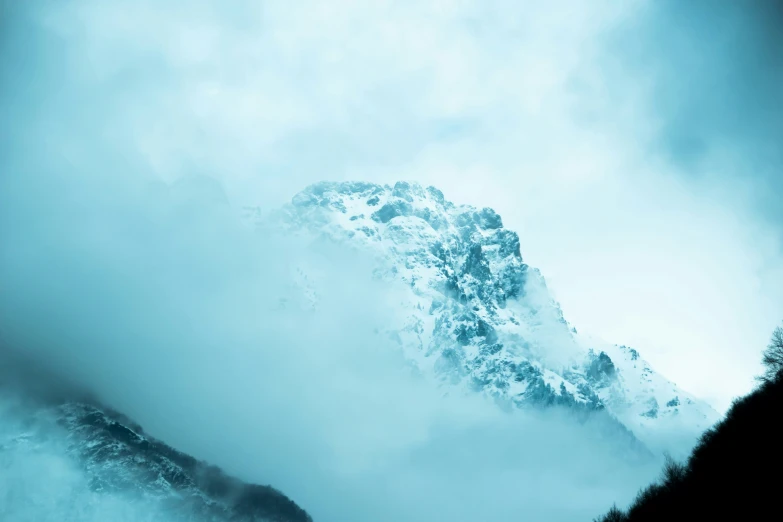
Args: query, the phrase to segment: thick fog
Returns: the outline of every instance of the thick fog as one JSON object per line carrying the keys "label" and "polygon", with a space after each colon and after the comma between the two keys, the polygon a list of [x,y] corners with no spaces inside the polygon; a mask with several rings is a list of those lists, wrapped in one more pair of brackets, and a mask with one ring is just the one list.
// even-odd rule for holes
{"label": "thick fog", "polygon": [[[100,398],[140,423],[148,432],[179,449],[219,465],[246,480],[275,485],[312,513],[316,520],[471,520],[527,516],[568,521],[596,513],[617,499],[629,499],[652,469],[631,467],[615,456],[611,440],[603,440],[565,419],[509,416],[479,399],[445,399],[427,383],[412,376],[392,344],[374,331],[393,319],[396,292],[402,290],[371,279],[371,262],[327,243],[307,244],[268,233],[255,233],[240,223],[215,182],[205,177],[186,178],[171,186],[146,179],[117,158],[109,171],[89,163],[50,165],[46,157],[31,157],[27,169],[7,172],[0,183],[3,248],[0,272],[3,349],[19,353],[98,394]],[[320,293],[316,310],[310,310],[293,281],[290,267],[302,263],[317,267]],[[13,461],[10,468],[19,473],[24,467]]]}
{"label": "thick fog", "polygon": [[[638,221],[624,221],[597,208],[646,208],[644,198],[678,203],[667,219],[666,252],[683,250],[716,224],[734,223],[708,203],[699,220],[684,212],[693,201],[677,180],[664,184],[634,175],[609,188],[601,183],[634,164],[608,135],[634,117],[621,111],[603,120],[602,132],[572,125],[571,110],[592,122],[613,103],[608,78],[576,85],[572,71],[589,69],[596,50],[596,37],[628,13],[603,2],[596,16],[586,16],[579,2],[564,2],[561,9],[532,8],[517,18],[489,14],[468,3],[437,2],[430,8],[335,2],[333,8],[285,8],[286,2],[255,3],[50,1],[2,2],[0,109],[0,354],[21,354],[66,380],[88,389],[172,446],[221,466],[244,480],[274,485],[307,510],[317,522],[537,520],[588,520],[615,502],[625,503],[656,473],[656,464],[632,465],[617,456],[616,443],[557,415],[507,415],[478,398],[445,398],[426,381],[412,376],[392,345],[375,331],[393,319],[398,288],[371,279],[372,262],[331,245],[254,232],[239,222],[237,202],[278,203],[312,180],[349,177],[379,180],[415,176],[434,182],[459,177],[456,193],[498,191],[502,205],[569,228],[574,224],[542,204],[556,191],[568,191],[563,205],[591,199],[596,212],[567,217],[589,225],[623,221],[631,231],[653,225],[660,215],[646,212]],[[56,426],[42,419],[33,428],[49,435],[37,450],[0,451],[0,511],[22,520],[142,520],[159,516],[121,497],[95,497],[63,454]],[[777,244],[758,241],[760,251],[742,254],[741,227],[727,226],[714,233],[714,265],[734,285],[715,292],[749,298],[744,327],[709,334],[735,347],[751,329],[763,340],[777,309],[757,305],[755,287],[736,275],[777,255]],[[669,338],[708,347],[669,359],[734,369],[730,358],[711,357],[714,346],[690,330],[668,327]],[[290,274],[297,263],[313,268],[319,281],[318,307],[312,311]],[[11,397],[2,399],[0,447],[7,447],[24,422]],[[733,310],[718,298],[697,317],[681,312],[682,324],[712,325]],[[497,30],[526,44],[515,51],[489,36]],[[674,156],[692,141],[685,138],[663,142]],[[586,107],[574,100],[596,89],[602,94]],[[585,252],[604,244],[584,230]],[[586,274],[607,263],[580,257]],[[471,31],[481,35],[487,48],[465,44]],[[385,20],[389,25],[361,30],[367,20]],[[446,30],[433,31],[429,22],[446,18]],[[432,135],[448,138],[422,152]],[[555,251],[563,246],[559,236],[544,243]],[[742,355],[749,368],[755,368],[756,354]],[[639,199],[623,199],[632,184]],[[498,14],[516,3],[498,2]],[[333,47],[347,33],[357,38]],[[508,180],[529,169],[522,182]],[[696,381],[717,381],[706,372]]]}
{"label": "thick fog", "polygon": [[135,165],[137,173],[169,181],[198,172],[221,180],[232,204],[279,205],[310,182],[353,179],[389,183],[408,178],[437,186],[454,202],[493,207],[520,236],[525,260],[542,269],[570,321],[582,331],[637,348],[658,371],[720,410],[752,386],[759,367],[759,352],[782,315],[783,260],[777,195],[780,181],[779,55],[774,25],[780,14],[774,0],[753,2],[753,8],[728,1],[578,1],[492,0],[363,2],[351,0],[306,1],[126,0],[10,0],[0,3],[0,101],[2,108],[0,151],[4,170],[24,167],[27,156],[45,154],[51,163],[89,161],[98,168]]}

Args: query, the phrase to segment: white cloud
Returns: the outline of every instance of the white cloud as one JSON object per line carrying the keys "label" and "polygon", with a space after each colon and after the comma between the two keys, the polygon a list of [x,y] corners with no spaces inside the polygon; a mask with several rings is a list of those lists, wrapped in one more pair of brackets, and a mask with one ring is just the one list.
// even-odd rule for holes
{"label": "white cloud", "polygon": [[[15,173],[2,179],[0,232],[12,246],[0,259],[0,310],[4,349],[20,352],[59,375],[89,389],[169,444],[222,467],[248,481],[274,484],[322,521],[426,521],[439,514],[455,521],[472,521],[483,516],[506,518],[523,509],[530,517],[564,521],[594,516],[615,501],[626,502],[655,470],[654,463],[631,465],[618,454],[618,443],[591,425],[581,426],[557,415],[506,415],[480,399],[444,399],[432,385],[411,375],[391,343],[374,332],[394,316],[395,288],[371,278],[371,261],[326,243],[307,244],[265,233],[254,234],[239,225],[214,182],[204,178],[183,178],[171,187],[138,178],[134,170],[94,171],[90,164],[76,163],[60,178],[39,161],[35,170]],[[318,309],[314,313],[299,305],[303,295],[290,288],[289,269],[303,259],[320,268]],[[33,491],[37,500],[49,491],[76,488],[78,499],[89,499],[81,477],[62,463],[73,477],[49,477]],[[56,446],[46,449],[40,465],[60,463]],[[34,517],[51,516],[45,504],[24,513]],[[27,474],[14,456],[8,472]]]}
{"label": "white cloud", "polygon": [[[24,35],[35,43],[25,69],[3,87],[30,91],[16,106],[42,108],[1,124],[17,148],[2,160],[10,169],[41,161],[53,176],[48,186],[5,180],[4,193],[39,197],[21,213],[28,226],[55,226],[44,215],[47,201],[56,212],[64,195],[80,200],[122,194],[113,181],[96,182],[119,168],[135,175],[172,180],[194,171],[219,177],[234,204],[279,204],[311,181],[354,178],[385,182],[412,177],[438,186],[455,201],[495,207],[522,238],[522,253],[547,276],[570,321],[615,342],[635,345],[652,364],[683,387],[722,406],[748,388],[767,335],[783,314],[780,250],[731,186],[681,182],[674,167],[650,152],[649,144],[661,123],[646,105],[649,78],[628,78],[615,68],[605,38],[644,3],[584,2],[229,2],[76,1],[39,3],[46,30]],[[318,414],[303,421],[269,393],[263,404],[285,421],[265,442],[298,440],[286,453],[254,455],[270,464],[300,463],[271,477],[287,492],[299,492],[326,510],[329,504],[312,492],[322,477],[302,485],[304,460],[327,446],[346,452],[360,441],[336,422],[348,390],[305,388],[297,398]],[[218,434],[250,452],[240,429],[253,424],[228,390],[216,389],[213,403],[192,388],[171,389],[157,416],[146,408],[157,401],[157,388],[144,388],[128,374],[102,374],[105,380],[120,379],[115,399],[171,437],[163,416],[181,401],[202,411],[186,419],[193,423],[211,414],[239,430]],[[208,265],[250,270],[232,251],[205,247],[209,234],[187,246],[196,255],[209,254],[194,267],[214,276]],[[193,318],[225,313],[218,301],[175,313],[179,297],[159,305],[189,328]],[[153,264],[162,289],[200,275]],[[205,440],[180,440],[195,451],[236,466],[247,456],[211,454]],[[95,179],[88,192],[68,191],[71,169],[86,171]],[[408,450],[421,433],[417,410],[402,444]],[[218,320],[227,331],[247,328],[246,315]],[[161,380],[181,359],[172,355],[165,366],[145,375]],[[316,443],[296,439],[301,423],[321,437]],[[388,487],[411,496],[400,473],[389,479]],[[115,244],[111,256],[155,243]],[[480,474],[459,484],[462,493],[488,478]],[[96,246],[93,270],[100,276],[105,252]],[[249,307],[263,299],[231,288]],[[135,401],[123,394],[132,386],[150,395]],[[397,439],[369,448],[388,456]],[[70,277],[48,279],[54,288],[68,288]],[[103,344],[114,342],[117,333],[101,329]],[[281,376],[294,372],[293,362],[283,358]],[[171,263],[182,260],[178,252],[164,249]],[[440,479],[453,473],[441,467],[431,473]],[[50,289],[41,287],[27,298],[44,297]],[[145,316],[144,321],[165,323],[172,318]],[[246,372],[237,385],[256,386]],[[67,235],[54,243],[55,252],[66,244]],[[501,490],[479,489],[489,499]],[[114,352],[107,352],[104,363],[116,363]],[[103,274],[109,290],[116,274]],[[309,353],[321,364],[326,352]],[[137,330],[121,323],[130,339]],[[138,287],[158,295],[148,282]],[[410,421],[401,412],[388,419]],[[121,220],[137,212],[130,205]],[[305,371],[319,374],[313,361]],[[374,397],[364,407],[389,398]],[[213,340],[220,336],[202,324]],[[320,401],[337,396],[334,405]]]}

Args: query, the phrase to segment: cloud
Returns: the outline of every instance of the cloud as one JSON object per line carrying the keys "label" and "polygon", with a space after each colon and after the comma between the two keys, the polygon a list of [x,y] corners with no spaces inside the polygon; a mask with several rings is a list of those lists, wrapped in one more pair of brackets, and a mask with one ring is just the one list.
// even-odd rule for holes
{"label": "cloud", "polygon": [[[569,81],[576,66],[589,60],[595,50],[595,34],[621,14],[606,1],[590,12],[573,0],[546,9],[538,3],[494,2],[491,9],[476,2],[352,2],[241,2],[226,6],[213,2],[119,2],[110,4],[83,0],[45,4],[36,18],[37,39],[51,42],[33,61],[38,75],[49,72],[51,55],[68,71],[59,77],[59,90],[69,86],[66,97],[88,101],[102,112],[92,124],[93,133],[108,126],[127,134],[128,142],[142,150],[154,171],[169,180],[197,165],[225,179],[232,198],[241,200],[244,189],[252,188],[255,199],[280,202],[310,181],[344,176],[347,169],[382,165],[403,168],[435,141],[453,142],[454,136],[474,139],[485,145],[508,131],[523,155],[532,153],[550,133],[563,131],[562,112],[563,84]],[[18,85],[30,84],[33,78],[19,78]]]}
{"label": "cloud", "polygon": [[[650,2],[640,6],[639,13],[606,34],[605,75],[617,79],[608,87],[614,99],[631,107],[642,123],[625,126],[637,143],[642,161],[667,177],[652,189],[665,197],[643,196],[650,202],[665,209],[647,213],[661,223],[660,233],[649,237],[656,245],[664,236],[679,244],[655,249],[654,258],[665,257],[669,275],[679,273],[684,292],[671,291],[666,307],[678,301],[684,306],[678,317],[668,317],[661,327],[689,342],[677,347],[677,358],[695,344],[704,346],[700,360],[710,356],[717,362],[702,375],[721,375],[727,379],[721,390],[693,381],[692,390],[725,406],[729,398],[750,388],[748,376],[759,373],[758,352],[783,313],[783,306],[777,289],[783,287],[783,219],[778,195],[783,189],[783,161],[778,144],[783,138],[783,127],[777,115],[783,91],[783,64],[780,53],[779,23],[783,12],[782,4],[775,0],[743,5],[728,1]],[[697,307],[705,312],[694,331],[682,320]],[[661,357],[668,373],[682,383],[689,377]],[[681,365],[684,371],[699,367],[698,359]],[[676,209],[679,219],[667,219],[668,211]]]}
{"label": "cloud", "polygon": [[618,34],[618,59],[635,74],[643,74],[652,78],[648,101],[657,121],[654,139],[667,158],[688,175],[750,185],[754,189],[763,213],[778,226],[782,217],[772,195],[780,186],[783,159],[778,144],[783,136],[783,127],[775,109],[780,106],[783,81],[783,59],[778,51],[781,43],[778,28],[783,19],[783,4],[776,0],[764,0],[747,6],[728,1],[700,1],[684,3],[669,1],[650,3],[643,17]]}
{"label": "cloud", "polygon": [[[507,226],[521,232],[523,256],[542,269],[569,317],[579,327],[637,347],[655,367],[691,391],[723,405],[747,388],[768,333],[782,315],[780,254],[773,231],[736,194],[756,196],[756,181],[738,191],[732,172],[745,171],[751,136],[730,123],[754,121],[742,111],[712,114],[721,97],[679,96],[684,86],[667,59],[677,53],[655,53],[651,29],[665,27],[667,8],[657,12],[648,2],[112,2],[90,0],[3,3],[0,109],[2,300],[5,329],[14,324],[17,346],[38,350],[176,445],[219,462],[247,478],[269,481],[320,513],[405,515],[406,521],[442,508],[471,513],[461,501],[471,489],[501,512],[515,510],[521,489],[550,515],[557,498],[538,494],[530,477],[553,465],[532,469],[522,465],[540,443],[576,484],[592,469],[582,460],[557,460],[558,447],[580,447],[578,435],[551,436],[560,430],[544,426],[517,448],[501,437],[516,430],[469,417],[443,436],[450,451],[431,468],[403,464],[417,444],[430,451],[435,444],[430,419],[442,415],[447,426],[456,425],[421,385],[409,382],[385,359],[363,359],[372,322],[389,312],[342,270],[353,260],[329,251],[319,253],[336,284],[349,285],[356,296],[332,289],[329,314],[320,319],[270,310],[290,291],[282,283],[289,259],[315,255],[301,246],[259,237],[254,244],[207,183],[170,189],[166,183],[197,174],[218,179],[234,208],[246,203],[273,206],[318,179],[369,179],[384,182],[410,177],[440,186],[451,200],[496,207]],[[509,491],[499,487],[491,469],[454,468],[459,447],[481,448],[493,463],[494,453],[508,450],[519,470],[503,472]],[[708,127],[706,117],[682,118],[687,101],[724,132],[684,160],[676,153]],[[567,492],[599,510],[626,484],[630,496],[634,480],[608,484],[591,499]],[[719,177],[683,176],[716,163],[739,166]],[[737,136],[730,163],[714,153]],[[412,486],[429,482],[443,485],[430,496]],[[258,340],[290,350],[257,350]],[[762,104],[752,81],[744,92]],[[382,485],[399,494],[378,499]],[[716,57],[704,71],[721,71]],[[633,63],[634,51],[650,59]]]}
{"label": "cloud", "polygon": [[[627,464],[618,454],[615,442],[590,425],[579,427],[566,417],[506,415],[480,399],[445,399],[430,384],[411,375],[393,345],[375,332],[393,318],[396,287],[371,279],[371,262],[336,246],[318,242],[308,244],[267,233],[253,233],[236,220],[218,182],[205,176],[185,177],[171,185],[141,178],[118,162],[111,172],[87,163],[49,166],[47,157],[30,158],[30,170],[12,171],[0,181],[2,235],[8,246],[0,259],[0,311],[4,349],[26,356],[51,371],[97,393],[100,398],[142,424],[152,434],[182,450],[221,466],[247,480],[273,484],[302,504],[318,520],[430,520],[438,513],[454,520],[473,520],[481,516],[508,517],[522,509],[534,517],[562,520],[594,515],[616,498],[627,499],[650,477],[651,466]],[[304,261],[318,267],[319,308],[309,312],[302,292],[291,286],[290,268]],[[80,478],[53,480],[48,487],[78,487]],[[10,471],[23,473],[17,462]]]}

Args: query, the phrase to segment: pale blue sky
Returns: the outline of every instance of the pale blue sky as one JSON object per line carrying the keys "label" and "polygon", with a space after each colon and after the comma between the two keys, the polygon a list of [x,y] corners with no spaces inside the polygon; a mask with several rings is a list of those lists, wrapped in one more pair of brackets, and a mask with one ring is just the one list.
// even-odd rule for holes
{"label": "pale blue sky", "polygon": [[[780,73],[755,10],[739,16],[727,3],[701,19],[697,1],[691,11],[666,2],[460,0],[416,1],[129,1],[76,0],[64,2],[40,1],[2,7],[14,23],[3,27],[2,109],[12,116],[3,122],[5,168],[18,165],[45,140],[47,156],[111,168],[118,161],[136,165],[140,174],[170,180],[193,170],[220,178],[234,204],[279,205],[309,183],[325,179],[358,179],[385,182],[407,179],[436,185],[454,202],[494,207],[521,237],[523,256],[544,272],[569,321],[610,341],[635,346],[663,374],[721,409],[752,386],[761,348],[783,316],[782,216],[774,198],[782,162],[771,151],[783,120],[770,117]],[[722,29],[714,46],[693,47],[717,27]],[[763,58],[747,66],[749,56]]]}

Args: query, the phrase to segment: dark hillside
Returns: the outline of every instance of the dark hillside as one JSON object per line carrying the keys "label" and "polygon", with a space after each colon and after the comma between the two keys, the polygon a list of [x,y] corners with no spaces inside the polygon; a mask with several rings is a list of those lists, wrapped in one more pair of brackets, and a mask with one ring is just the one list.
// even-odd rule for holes
{"label": "dark hillside", "polygon": [[704,434],[684,465],[668,460],[660,481],[641,491],[626,513],[614,508],[596,522],[621,522],[723,520],[772,520],[781,519],[780,495],[783,491],[783,392],[783,371],[776,361],[783,363],[776,355],[783,354],[783,330],[777,329],[764,357],[767,371],[759,388],[734,403],[725,419]]}

